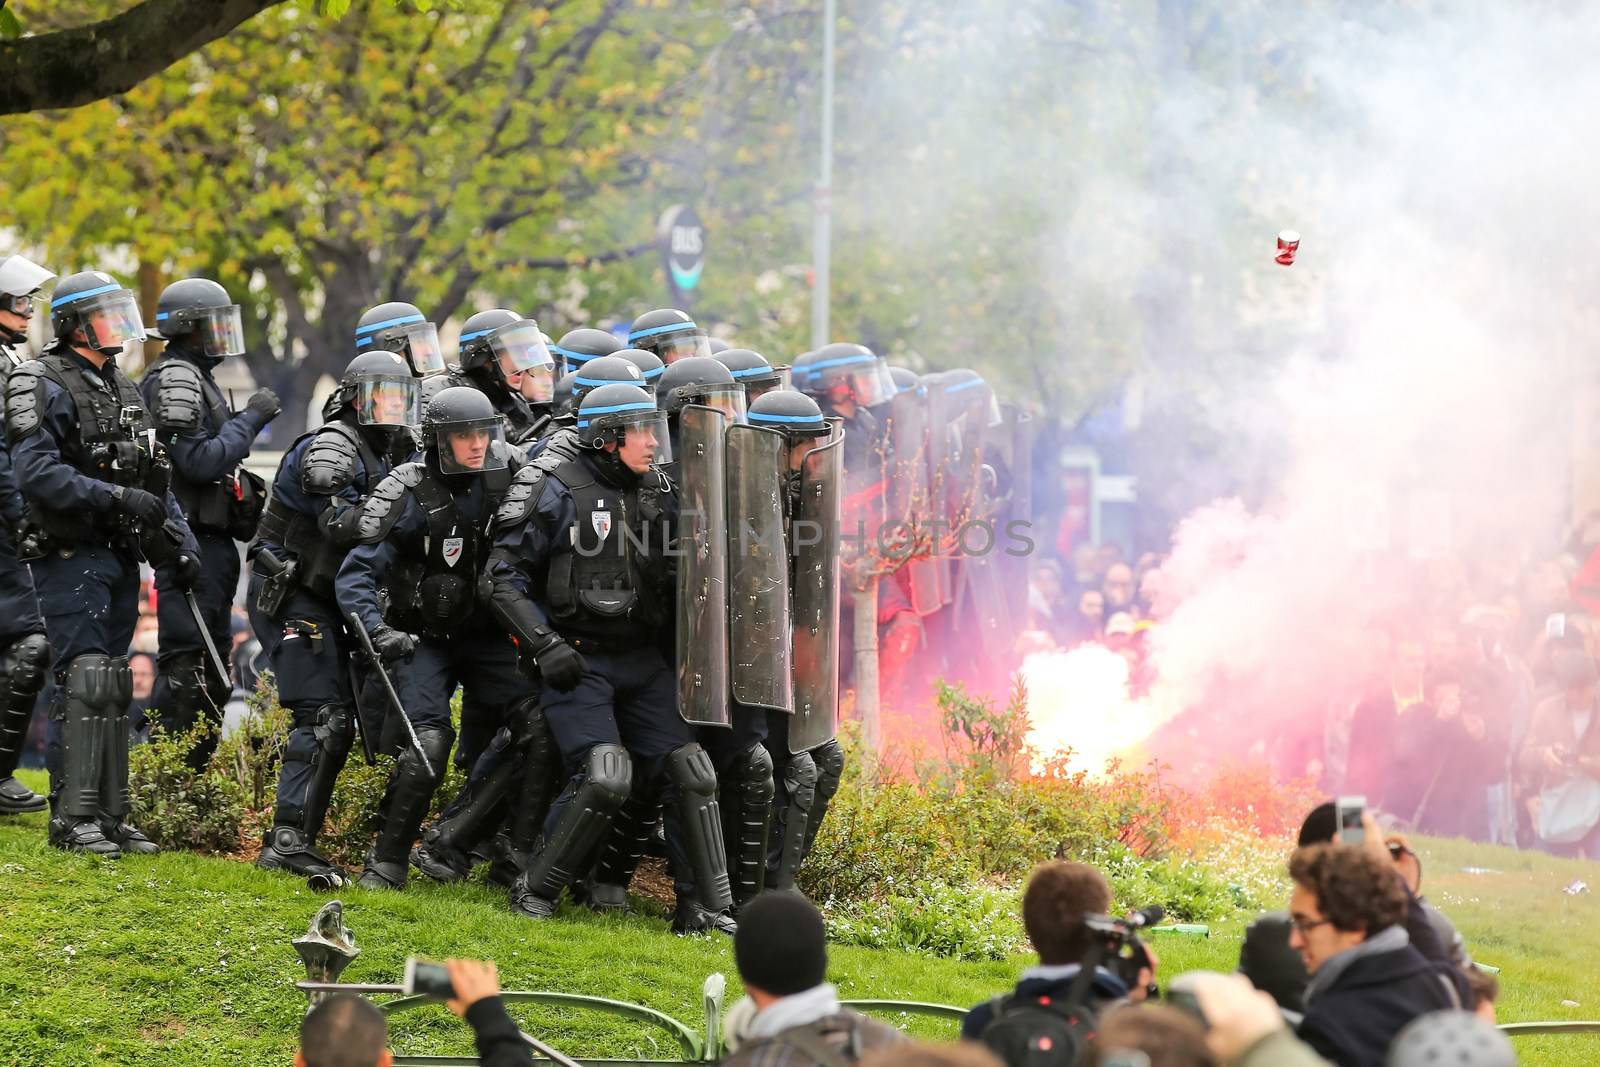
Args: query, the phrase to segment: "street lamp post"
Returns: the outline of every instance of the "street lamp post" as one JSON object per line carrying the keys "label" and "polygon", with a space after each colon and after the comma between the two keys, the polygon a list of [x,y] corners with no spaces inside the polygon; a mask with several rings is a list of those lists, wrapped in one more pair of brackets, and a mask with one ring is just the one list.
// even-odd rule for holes
{"label": "street lamp post", "polygon": [[823,75],[821,101],[821,141],[819,178],[814,197],[813,296],[811,332],[812,349],[817,349],[829,343],[831,210],[831,194],[833,162],[833,135],[836,0],[824,0],[823,31]]}

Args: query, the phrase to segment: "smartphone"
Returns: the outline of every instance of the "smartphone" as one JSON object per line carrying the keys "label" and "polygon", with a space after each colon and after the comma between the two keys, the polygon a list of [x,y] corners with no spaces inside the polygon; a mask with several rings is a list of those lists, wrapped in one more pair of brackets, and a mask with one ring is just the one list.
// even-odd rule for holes
{"label": "smartphone", "polygon": [[408,957],[405,963],[402,989],[405,994],[412,995],[418,994],[446,1001],[454,997],[453,985],[448,972],[443,964],[420,960],[415,957]]}
{"label": "smartphone", "polygon": [[1365,840],[1365,831],[1362,821],[1367,799],[1363,796],[1343,796],[1336,799],[1336,813],[1339,841],[1348,844],[1358,844]]}
{"label": "smartphone", "polygon": [[1547,616],[1545,623],[1545,638],[1558,639],[1564,637],[1566,628],[1566,613],[1554,613]]}

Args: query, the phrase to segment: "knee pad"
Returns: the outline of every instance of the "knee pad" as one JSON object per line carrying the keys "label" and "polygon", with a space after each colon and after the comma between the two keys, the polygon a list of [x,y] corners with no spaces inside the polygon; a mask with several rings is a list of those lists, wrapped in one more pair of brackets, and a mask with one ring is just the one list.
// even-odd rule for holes
{"label": "knee pad", "polygon": [[[401,752],[397,760],[396,775],[397,779],[435,786],[443,774],[455,736],[453,731],[447,728],[429,727],[418,727],[416,731],[419,745],[407,745]],[[428,764],[433,768],[434,774],[429,775],[418,752],[418,746],[426,754]]]}
{"label": "knee pad", "polygon": [[745,751],[737,763],[741,797],[770,802],[774,793],[774,769],[771,755],[764,746],[758,744]]}
{"label": "knee pad", "polygon": [[65,674],[65,688],[68,696],[95,708],[110,709],[120,704],[125,708],[132,696],[131,674],[126,657],[113,657],[97,653],[86,653],[76,657],[68,664]]}
{"label": "knee pad", "polygon": [[798,805],[807,809],[818,782],[819,770],[811,752],[804,752],[790,756],[785,763],[782,771],[785,788],[792,803],[798,797],[805,797],[805,803]]}
{"label": "knee pad", "polygon": [[632,789],[632,762],[627,750],[620,745],[600,744],[590,749],[586,759],[586,779],[581,789],[587,794],[585,798],[590,804],[609,812],[615,812],[627,801]]}
{"label": "knee pad", "polygon": [[7,651],[5,672],[8,676],[11,693],[22,696],[30,696],[37,693],[43,686],[53,656],[45,634],[28,634],[16,640]]}
{"label": "knee pad", "polygon": [[714,766],[708,754],[700,744],[691,742],[676,749],[668,756],[666,766],[668,777],[687,796],[712,797],[716,794],[717,782]]}
{"label": "knee pad", "polygon": [[199,653],[184,652],[172,655],[161,668],[161,673],[166,676],[168,684],[176,699],[187,702],[192,706],[197,706],[209,699],[205,682],[205,666]]}
{"label": "knee pad", "polygon": [[320,707],[316,713],[316,723],[312,730],[318,751],[325,752],[342,757],[348,753],[354,738],[354,712],[349,706],[332,704]]}
{"label": "knee pad", "polygon": [[812,750],[810,754],[817,767],[817,786],[819,793],[829,798],[837,792],[845,766],[845,757],[842,748],[835,738]]}

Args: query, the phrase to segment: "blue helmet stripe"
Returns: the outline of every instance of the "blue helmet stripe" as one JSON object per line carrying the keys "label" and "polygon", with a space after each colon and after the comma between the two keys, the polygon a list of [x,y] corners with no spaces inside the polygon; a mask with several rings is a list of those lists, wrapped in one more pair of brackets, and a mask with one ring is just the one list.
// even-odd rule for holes
{"label": "blue helmet stripe", "polygon": [[949,393],[986,385],[986,382],[980,378],[974,378],[946,388],[944,392]]}
{"label": "blue helmet stripe", "polygon": [[764,367],[753,367],[730,372],[734,378],[738,379],[760,375],[776,375],[776,371],[770,366]]}
{"label": "blue helmet stripe", "polygon": [[825,417],[820,414],[814,415],[779,415],[756,412],[748,412],[747,417],[752,422],[789,423],[806,423],[819,424],[823,422]]}
{"label": "blue helmet stripe", "polygon": [[459,337],[459,343],[465,343],[472,340],[489,335],[495,331],[491,330],[483,330],[468,334],[464,334]]}
{"label": "blue helmet stripe", "polygon": [[672,323],[635,332],[630,332],[629,337],[630,342],[641,339],[665,333],[685,330],[698,329],[693,320],[684,322]]}
{"label": "blue helmet stripe", "polygon": [[825,360],[812,363],[803,368],[803,372],[812,373],[818,370],[832,367],[866,363],[873,363],[877,361],[878,357],[872,354],[854,354],[852,355]]}
{"label": "blue helmet stripe", "polygon": [[358,341],[362,340],[364,336],[392,326],[426,322],[426,316],[419,314],[405,316],[357,327],[355,336]]}
{"label": "blue helmet stripe", "polygon": [[51,306],[57,307],[91,297],[125,289],[118,282],[103,286],[83,291],[63,297],[52,299]]}
{"label": "blue helmet stripe", "polygon": [[[580,408],[580,415],[590,417],[598,415],[640,410],[656,411],[656,405],[652,402],[631,402],[626,404],[595,408]],[[611,383],[604,384],[627,384],[625,383]]]}

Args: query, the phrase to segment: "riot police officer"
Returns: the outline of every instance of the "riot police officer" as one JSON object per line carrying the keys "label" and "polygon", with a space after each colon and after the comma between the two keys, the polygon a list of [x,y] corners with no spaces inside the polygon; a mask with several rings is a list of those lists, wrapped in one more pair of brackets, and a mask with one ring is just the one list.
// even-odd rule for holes
{"label": "riot police officer", "polygon": [[414,376],[420,379],[443,373],[446,368],[436,326],[414,305],[404,302],[389,302],[372,307],[359,318],[355,334],[356,349],[359,354],[378,349],[393,352],[402,357]]}
{"label": "riot police officer", "polygon": [[759,353],[749,349],[735,348],[725,348],[713,357],[728,368],[737,382],[745,388],[747,405],[770,391],[787,387],[786,374],[783,370],[773,367],[767,359]]}
{"label": "riot police officer", "polygon": [[457,365],[444,374],[425,378],[424,393],[425,406],[443,388],[462,386],[474,387],[485,395],[504,420],[506,438],[515,445],[530,441],[549,419],[555,381],[554,362],[536,323],[506,309],[492,309],[476,313],[463,324]]}
{"label": "riot police officer", "polygon": [[[763,740],[776,770],[775,834],[768,853],[767,886],[778,889],[791,889],[800,865],[812,846],[827,809],[843,778],[844,754],[834,735],[837,709],[837,661],[839,646],[837,503],[841,443],[814,400],[793,390],[775,390],[757,399],[749,409],[750,429],[776,430],[783,435],[783,502],[786,554],[791,562],[790,580],[793,675],[793,714],[771,712],[766,716],[767,734]],[[736,653],[734,680],[737,693],[739,657]]]}
{"label": "riot police officer", "polygon": [[48,837],[55,847],[104,855],[156,851],[156,846],[128,821],[128,711],[133,685],[126,656],[138,615],[139,559],[170,567],[178,589],[190,588],[199,571],[198,550],[182,514],[166,485],[165,461],[154,441],[154,428],[136,387],[115,363],[126,344],[145,337],[135,295],[106,274],[91,270],[61,280],[52,296],[51,317],[55,337],[37,360],[22,364],[11,376],[6,393],[6,428],[16,474],[29,508],[28,528],[41,553],[32,568],[61,690],[52,712],[51,775],[54,812]]}
{"label": "riot police officer", "polygon": [[707,333],[697,325],[688,314],[678,309],[664,308],[646,312],[635,319],[631,325],[628,340],[629,346],[653,353],[666,364],[691,356],[712,356]]}
{"label": "riot police officer", "polygon": [[[258,434],[281,410],[273,390],[259,389],[250,396],[245,410],[234,414],[213,378],[213,369],[229,356],[244,354],[241,311],[221,285],[200,277],[170,284],[160,295],[153,335],[168,341],[165,351],[145,375],[139,386],[172,463],[172,492],[185,512],[200,549],[201,574],[192,596],[215,650],[231,648],[231,610],[240,570],[240,555],[234,541],[250,541],[264,501],[264,484],[240,467]],[[167,732],[187,731],[203,716],[213,728],[187,756],[192,767],[204,768],[219,739],[223,710],[231,691],[231,677],[218,677],[187,598],[174,582],[170,565],[156,569],[160,673],[150,700]]]}
{"label": "riot police officer", "polygon": [[626,384],[644,388],[645,384],[637,365],[620,354],[595,357],[570,374],[570,384],[574,414],[554,419],[549,428],[549,432],[528,450],[530,459],[554,448],[564,458],[576,458],[579,450],[578,439],[575,430],[576,419],[575,410],[585,396],[596,388],[612,384]]}
{"label": "riot police officer", "polygon": [[541,845],[511,890],[512,907],[529,918],[548,918],[603,844],[618,810],[633,796],[666,801],[668,845],[675,871],[693,871],[697,892],[680,880],[673,930],[733,929],[725,914],[730,902],[713,768],[676,706],[674,671],[660,647],[674,597],[668,548],[677,516],[672,486],[656,464],[667,458],[665,417],[638,386],[615,384],[594,388],[580,404],[576,428],[583,452],[546,472],[538,459],[522,469],[497,517],[497,539],[486,576],[492,609],[517,641],[522,663],[542,677],[544,713],[569,780],[549,812]]}
{"label": "riot police officer", "polygon": [[[21,528],[27,511],[4,442],[0,441],[0,574],[0,816],[42,810],[47,802],[14,777],[38,692],[42,688],[51,659],[29,567],[18,560],[14,533]],[[41,288],[56,276],[20,255],[0,259],[0,391],[21,361],[10,346],[26,344],[28,327]]]}
{"label": "riot police officer", "polygon": [[625,347],[617,337],[608,331],[592,328],[577,328],[566,333],[551,349],[553,355],[560,358],[564,364],[563,373],[576,370],[592,359],[600,356],[612,354]]}
{"label": "riot police officer", "polygon": [[371,351],[353,358],[324,407],[325,424],[292,443],[279,465],[270,499],[249,552],[254,572],[250,593],[260,616],[279,631],[269,651],[282,705],[292,714],[292,724],[280,771],[273,820],[256,865],[264,869],[289,871],[330,889],[343,884],[345,875],[314,849],[338,774],[344,766],[359,723],[355,689],[348,668],[355,647],[334,598],[334,581],[345,554],[358,538],[362,499],[389,473],[394,440],[419,424],[420,388],[404,359],[390,351]]}
{"label": "riot police officer", "polygon": [[[423,425],[424,459],[400,465],[375,489],[361,510],[359,542],[342,564],[336,585],[341,611],[356,614],[383,658],[407,660],[395,670],[395,685],[411,727],[383,800],[383,822],[359,884],[371,888],[404,888],[408,858],[454,743],[449,702],[459,682],[467,688],[467,704],[502,720],[527,689],[518,672],[515,649],[479,606],[476,578],[487,555],[494,513],[510,482],[509,450],[500,416],[482,393],[463,386],[442,390],[429,404]],[[380,603],[379,590],[388,592],[388,612]]]}

